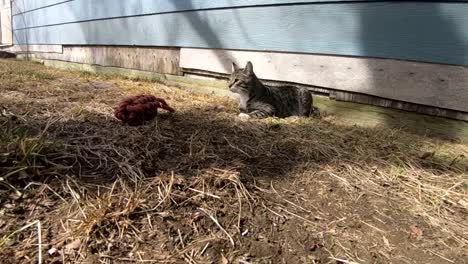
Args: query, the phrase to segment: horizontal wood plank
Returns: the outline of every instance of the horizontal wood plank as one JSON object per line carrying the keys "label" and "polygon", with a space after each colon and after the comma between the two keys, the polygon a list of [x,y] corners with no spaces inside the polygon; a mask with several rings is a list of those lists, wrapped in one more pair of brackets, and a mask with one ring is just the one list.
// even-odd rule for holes
{"label": "horizontal wood plank", "polygon": [[0,44],[5,45],[11,45],[13,42],[12,24],[11,15],[11,9],[8,5],[4,5],[4,6],[0,8]]}
{"label": "horizontal wood plank", "polygon": [[41,53],[34,54],[34,58],[56,60],[94,65],[117,67],[140,70],[144,71],[178,75],[179,73],[179,58],[180,50],[173,48],[162,48],[140,47],[136,48],[126,47],[95,47],[83,46],[81,47],[63,47],[63,53]]}
{"label": "horizontal wood plank", "polygon": [[371,95],[389,99],[454,110],[468,112],[468,67],[420,63],[383,59],[361,58],[304,54],[241,51],[181,48],[180,64],[182,68],[196,69],[221,73],[230,73],[232,60],[243,66],[248,61],[252,61],[255,71],[259,77],[263,79],[298,83],[363,94]]}
{"label": "horizontal wood plank", "polygon": [[29,53],[33,52],[46,53],[62,53],[62,46],[60,45],[13,45],[2,50],[15,53]]}
{"label": "horizontal wood plank", "polygon": [[132,45],[216,48],[250,50],[263,50],[388,58],[464,65],[468,64],[468,3],[377,2],[373,3],[270,6],[250,8],[212,10],[174,13],[94,21],[28,29],[14,31],[16,43],[23,44],[106,45]]}
{"label": "horizontal wood plank", "polygon": [[10,0],[0,0],[0,8],[11,8],[11,4]]}

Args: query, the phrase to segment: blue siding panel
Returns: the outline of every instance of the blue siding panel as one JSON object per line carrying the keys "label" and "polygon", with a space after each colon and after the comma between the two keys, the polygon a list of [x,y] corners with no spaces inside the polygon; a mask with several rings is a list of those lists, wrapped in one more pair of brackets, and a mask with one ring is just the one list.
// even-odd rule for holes
{"label": "blue siding panel", "polygon": [[[14,28],[17,29],[75,22],[111,18],[153,14],[175,12],[200,10],[222,8],[235,8],[251,6],[278,5],[291,4],[317,3],[330,2],[326,0],[239,0],[234,1],[230,0],[216,0],[212,1],[202,0],[123,0],[74,0],[57,5],[14,16],[13,17]],[[342,0],[337,2],[355,2],[360,0]]]}
{"label": "blue siding panel", "polygon": [[75,0],[13,0],[12,2],[11,0],[12,10],[12,14],[15,15],[21,13],[39,9],[63,3],[74,1]]}
{"label": "blue siding panel", "polygon": [[[26,29],[14,31],[16,43],[44,44],[97,45],[135,45],[213,48],[280,51],[391,58],[463,65],[468,65],[468,3],[408,2],[394,2],[327,3],[306,5],[267,6],[182,12],[92,21]],[[182,9],[184,1],[172,1]],[[90,10],[80,10],[86,14]]]}
{"label": "blue siding panel", "polygon": [[[17,14],[20,4],[16,4],[16,8],[14,8],[13,23],[15,29],[27,28],[34,27],[59,24],[120,17],[147,15],[153,14],[175,12],[201,10],[221,8],[234,8],[254,6],[275,5],[302,4],[340,3],[353,2],[383,2],[378,0],[308,0],[213,0],[211,1],[203,0],[100,0],[38,0],[25,2],[24,10],[28,10],[33,9],[33,11]],[[455,2],[468,2],[468,0],[459,0]]]}

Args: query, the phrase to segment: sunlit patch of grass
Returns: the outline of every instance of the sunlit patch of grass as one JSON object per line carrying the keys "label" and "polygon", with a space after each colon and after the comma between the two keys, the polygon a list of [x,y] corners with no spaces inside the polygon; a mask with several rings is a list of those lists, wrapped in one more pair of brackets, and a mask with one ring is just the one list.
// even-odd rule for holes
{"label": "sunlit patch of grass", "polygon": [[85,78],[95,78],[99,76],[96,73],[88,71],[79,71],[77,72],[80,77]]}
{"label": "sunlit patch of grass", "polygon": [[25,80],[53,80],[57,78],[53,75],[46,72],[37,71],[29,69],[10,69],[12,70],[4,71],[0,72],[0,78],[3,79],[7,79],[20,81]]}
{"label": "sunlit patch of grass", "polygon": [[56,77],[54,75],[44,72],[31,70],[25,69],[26,70],[15,71],[15,74],[19,75],[25,78],[29,78],[33,80],[54,80]]}
{"label": "sunlit patch of grass", "polygon": [[86,108],[84,105],[80,104],[80,105],[74,107],[70,109],[70,114],[69,118],[73,120],[82,120],[89,116],[91,114]]}
{"label": "sunlit patch of grass", "polygon": [[33,63],[24,64],[19,61],[13,60],[3,63],[2,61],[0,64],[0,78],[3,84],[20,85],[24,82],[39,81],[51,81],[56,79],[57,77],[54,70],[49,69]]}
{"label": "sunlit patch of grass", "polygon": [[406,177],[405,176],[407,172],[403,167],[397,166],[391,166],[389,172],[390,179],[392,179],[392,181],[397,181],[401,180],[402,177]]}

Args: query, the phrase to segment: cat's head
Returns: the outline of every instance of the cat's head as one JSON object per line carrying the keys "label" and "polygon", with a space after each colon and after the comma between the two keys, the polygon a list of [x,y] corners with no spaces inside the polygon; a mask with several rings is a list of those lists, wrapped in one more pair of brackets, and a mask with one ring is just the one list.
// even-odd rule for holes
{"label": "cat's head", "polygon": [[238,93],[248,93],[253,86],[254,88],[255,80],[255,75],[253,71],[253,66],[251,62],[250,61],[246,64],[245,68],[239,68],[233,61],[232,66],[232,71],[229,82],[229,88],[231,92]]}

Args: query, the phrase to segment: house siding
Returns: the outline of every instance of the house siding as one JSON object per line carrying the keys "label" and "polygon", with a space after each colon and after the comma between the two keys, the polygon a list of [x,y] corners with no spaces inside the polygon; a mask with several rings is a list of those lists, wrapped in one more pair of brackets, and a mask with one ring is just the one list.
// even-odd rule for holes
{"label": "house siding", "polygon": [[37,4],[27,7],[36,9],[24,13],[18,13],[13,16],[15,44],[105,45],[127,45],[186,47],[291,52],[385,58],[468,66],[468,3],[464,1],[451,2],[349,1],[328,2],[320,1],[160,1],[131,0],[127,1],[103,0],[99,1],[81,0],[62,2],[41,0],[43,5],[50,5],[39,9]]}

